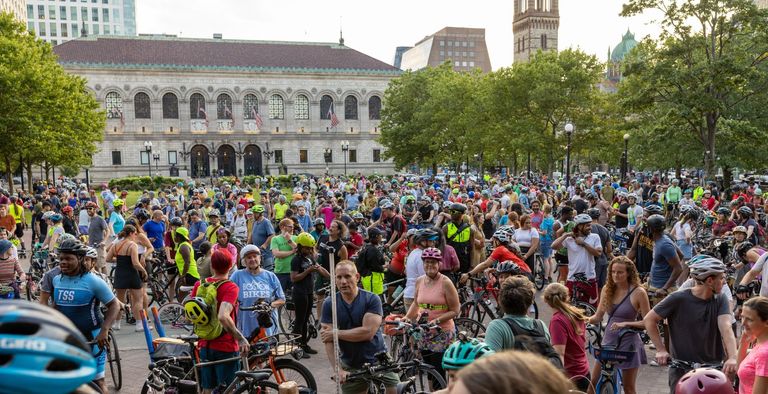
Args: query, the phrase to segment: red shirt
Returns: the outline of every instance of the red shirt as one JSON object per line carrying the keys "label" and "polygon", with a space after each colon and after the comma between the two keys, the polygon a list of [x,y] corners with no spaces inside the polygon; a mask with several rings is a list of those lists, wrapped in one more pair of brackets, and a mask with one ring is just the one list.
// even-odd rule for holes
{"label": "red shirt", "polygon": [[500,263],[506,261],[510,260],[516,263],[521,269],[527,273],[531,273],[529,266],[519,257],[504,246],[500,246],[495,248],[491,254],[490,258]]}
{"label": "red shirt", "polygon": [[400,243],[394,254],[389,266],[389,270],[396,274],[401,275],[404,273],[405,265],[405,259],[409,253],[408,244],[408,240],[404,238]]}
{"label": "red shirt", "polygon": [[[239,346],[237,340],[228,332],[225,331],[220,337],[212,340],[199,340],[198,344],[199,348],[207,347],[213,350],[224,352],[235,352],[239,351]],[[217,290],[217,311],[222,302],[227,302],[234,306],[230,316],[236,323],[237,319],[237,303],[239,291],[239,287],[234,283],[230,281],[219,286]],[[200,282],[197,281],[191,293],[193,297],[196,295]],[[205,280],[209,283],[217,282],[217,280],[211,277]]]}
{"label": "red shirt", "polygon": [[702,206],[707,210],[712,210],[717,203],[717,201],[714,197],[710,197],[709,199],[702,197]]}
{"label": "red shirt", "polygon": [[364,243],[363,236],[359,233],[350,234],[350,242],[357,247],[351,250],[350,249],[349,257],[355,256],[360,250]]}
{"label": "red shirt", "polygon": [[586,340],[585,336],[586,330],[586,324],[582,321],[577,323],[578,329],[581,334],[577,333],[568,317],[560,311],[555,311],[550,322],[549,327],[552,346],[565,345],[564,360],[564,369],[569,377],[580,376],[589,376],[589,365],[586,350],[585,351]]}

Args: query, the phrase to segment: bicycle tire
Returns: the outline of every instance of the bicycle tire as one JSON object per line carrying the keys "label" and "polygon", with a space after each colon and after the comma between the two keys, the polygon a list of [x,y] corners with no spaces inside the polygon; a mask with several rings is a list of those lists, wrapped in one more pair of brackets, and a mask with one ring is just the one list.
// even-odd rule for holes
{"label": "bicycle tire", "polygon": [[539,290],[543,290],[546,283],[546,276],[544,262],[542,256],[537,254],[534,260],[534,279],[535,287]]}
{"label": "bicycle tire", "polygon": [[396,362],[400,362],[399,357],[401,353],[400,351],[403,345],[403,335],[396,335],[390,336],[389,351],[390,357]]}
{"label": "bicycle tire", "polygon": [[[317,392],[318,389],[316,381],[311,371],[307,367],[295,360],[287,358],[276,359],[274,363],[276,369],[280,371],[284,376],[286,381],[292,381],[296,382],[299,388],[307,388]],[[277,382],[275,374],[273,374],[269,379],[278,385],[283,382]],[[293,371],[296,373],[286,374],[284,371]],[[300,377],[304,381],[298,381]]]}
{"label": "bicycle tire", "polygon": [[161,306],[158,310],[158,317],[162,325],[167,328],[182,328],[188,331],[191,331],[191,325],[187,319],[186,316],[183,305],[177,302],[172,301]]}
{"label": "bicycle tire", "polygon": [[596,312],[596,311],[595,307],[590,304],[580,301],[576,301],[572,303],[572,305],[582,310],[587,317],[589,317],[593,316]]}
{"label": "bicycle tire", "polygon": [[289,308],[287,303],[278,307],[278,325],[281,332],[286,333],[292,333],[293,326],[295,321],[295,310]]}
{"label": "bicycle tire", "polygon": [[40,283],[39,285],[40,278],[33,274],[29,272],[28,276],[26,288],[25,292],[27,300],[35,302],[39,299],[40,291]]}
{"label": "bicycle tire", "polygon": [[538,319],[539,315],[539,309],[537,304],[535,300],[534,300],[528,312],[528,316],[534,319]]}
{"label": "bicycle tire", "polygon": [[453,319],[457,330],[459,332],[463,331],[467,333],[467,335],[473,338],[477,338],[481,334],[485,334],[487,328],[480,322],[470,318],[458,317]]}
{"label": "bicycle tire", "polygon": [[108,334],[109,342],[109,347],[107,355],[107,362],[109,365],[110,373],[115,390],[119,391],[122,386],[122,379],[121,360],[118,347],[117,342],[113,334],[111,332]]}
{"label": "bicycle tire", "polygon": [[599,391],[596,392],[599,394],[618,394],[619,392],[616,387],[614,382],[610,379],[606,379],[599,383]]}
{"label": "bicycle tire", "polygon": [[495,314],[489,309],[488,305],[481,301],[471,300],[473,301],[468,301],[461,305],[460,312],[460,317],[464,317],[473,319],[483,323],[486,317],[490,316],[491,320],[495,318]]}
{"label": "bicycle tire", "polygon": [[401,381],[408,379],[412,381],[417,392],[431,392],[443,389],[447,386],[445,379],[433,368],[428,366],[420,365],[406,369],[401,375]]}

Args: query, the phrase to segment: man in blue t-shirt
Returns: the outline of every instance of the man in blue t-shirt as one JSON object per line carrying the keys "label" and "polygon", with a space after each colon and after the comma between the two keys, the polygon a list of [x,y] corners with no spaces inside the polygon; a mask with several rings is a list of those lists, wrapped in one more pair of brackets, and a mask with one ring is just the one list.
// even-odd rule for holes
{"label": "man in blue t-shirt", "polygon": [[654,241],[653,260],[649,279],[650,289],[655,292],[658,298],[662,298],[676,289],[676,280],[682,271],[681,260],[674,242],[664,232],[666,225],[666,221],[663,216],[656,214],[649,217],[645,222],[652,233]]}
{"label": "man in blue t-shirt", "polygon": [[[104,378],[105,374],[106,350],[108,343],[108,334],[113,324],[118,318],[120,308],[119,303],[107,284],[102,279],[90,272],[84,263],[84,259],[87,247],[76,240],[64,240],[58,249],[61,273],[53,279],[53,299],[56,309],[68,317],[89,341],[96,341],[92,351],[97,360],[97,374],[94,380],[100,387],[103,392],[107,392]],[[100,307],[101,303],[107,306],[106,316],[102,318]]]}
{"label": "man in blue t-shirt", "polygon": [[201,217],[199,212],[196,210],[190,210],[189,213],[190,222],[189,223],[189,239],[192,245],[195,250],[199,250],[200,244],[205,241],[205,236],[208,225]]}
{"label": "man in blue t-shirt", "polygon": [[265,209],[263,205],[256,204],[251,210],[254,215],[254,219],[252,229],[251,241],[250,243],[260,248],[262,255],[262,262],[261,264],[263,268],[270,271],[274,269],[274,257],[270,248],[271,240],[275,233],[274,229],[270,221],[265,215]]}
{"label": "man in blue t-shirt", "polygon": [[152,218],[142,226],[155,251],[162,251],[164,248],[164,244],[165,224],[163,220],[163,213],[159,210],[155,210],[152,214]]}
{"label": "man in blue t-shirt", "polygon": [[[343,393],[356,393],[365,392],[369,382],[363,379],[345,382],[349,372],[363,368],[364,363],[376,363],[376,353],[386,351],[381,329],[383,311],[381,300],[374,294],[358,288],[357,284],[361,278],[354,263],[350,261],[341,261],[335,267],[336,286],[340,290],[336,293],[338,334],[340,354],[339,377]],[[331,298],[327,297],[322,308],[321,329],[320,335],[326,349],[332,371],[336,370],[336,362],[333,337]],[[383,383],[387,389],[387,393],[393,392],[399,382],[398,376],[392,372],[375,377],[376,385]]]}
{"label": "man in blue t-shirt", "polygon": [[[266,329],[266,334],[271,336],[277,334],[278,307],[285,303],[285,294],[275,273],[261,269],[261,253],[255,245],[245,245],[240,252],[241,261],[246,266],[232,274],[230,280],[238,286],[239,290],[238,301],[243,308],[255,305],[258,301],[262,300],[270,303],[272,307],[272,326]],[[237,320],[238,329],[248,338],[259,326],[257,318],[252,312],[241,314]]]}

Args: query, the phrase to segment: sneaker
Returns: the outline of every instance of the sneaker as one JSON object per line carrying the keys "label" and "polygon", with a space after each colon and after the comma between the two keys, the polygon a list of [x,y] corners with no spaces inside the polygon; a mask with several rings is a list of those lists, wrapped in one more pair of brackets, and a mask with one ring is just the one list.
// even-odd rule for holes
{"label": "sneaker", "polygon": [[314,354],[318,354],[318,352],[310,347],[311,346],[304,346],[302,348],[305,354],[310,354],[310,355]]}
{"label": "sneaker", "polygon": [[302,359],[309,359],[310,357],[310,355],[305,352],[303,353],[302,354]]}
{"label": "sneaker", "polygon": [[121,329],[121,320],[118,320],[113,324],[112,329],[116,331],[117,331]]}
{"label": "sneaker", "polygon": [[[135,331],[138,332],[144,331],[144,327],[143,324],[139,323],[140,324],[136,324]],[[153,330],[153,326],[149,325],[148,328],[151,332]]]}
{"label": "sneaker", "polygon": [[651,360],[649,363],[650,366],[655,367],[659,367],[659,365],[655,360]]}

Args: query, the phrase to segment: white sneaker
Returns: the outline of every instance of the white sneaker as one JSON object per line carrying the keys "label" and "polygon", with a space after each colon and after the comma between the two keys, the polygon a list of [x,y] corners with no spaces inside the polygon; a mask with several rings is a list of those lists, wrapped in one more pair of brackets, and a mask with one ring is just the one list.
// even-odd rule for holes
{"label": "white sneaker", "polygon": [[[140,332],[144,331],[144,327],[143,324],[139,323],[137,323],[135,329],[136,332]],[[151,332],[153,330],[153,326],[149,325],[148,328]]]}
{"label": "white sneaker", "polygon": [[655,360],[651,360],[649,363],[650,366],[655,367],[659,367],[659,365]]}
{"label": "white sneaker", "polygon": [[113,330],[118,331],[121,329],[121,320],[118,320],[113,324],[112,328]]}

